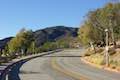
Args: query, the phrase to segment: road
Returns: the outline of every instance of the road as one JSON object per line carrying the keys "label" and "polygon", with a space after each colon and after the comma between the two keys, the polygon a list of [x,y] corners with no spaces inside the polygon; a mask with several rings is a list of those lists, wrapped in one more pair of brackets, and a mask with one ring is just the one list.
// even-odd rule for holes
{"label": "road", "polygon": [[[91,66],[84,63],[80,60],[80,56],[82,55],[83,49],[76,50],[71,49],[73,50],[65,50],[61,52],[58,52],[53,54],[47,55],[43,57],[39,57],[31,60],[27,62],[25,61],[22,62],[13,68],[9,74],[10,76],[10,80],[82,80],[84,77],[84,80],[120,80],[120,74],[108,71],[102,70],[104,69],[99,69]],[[60,68],[60,70],[54,68],[52,62],[54,62],[56,63],[58,68]],[[20,68],[20,73],[19,71]],[[62,70],[64,71],[59,71]]]}

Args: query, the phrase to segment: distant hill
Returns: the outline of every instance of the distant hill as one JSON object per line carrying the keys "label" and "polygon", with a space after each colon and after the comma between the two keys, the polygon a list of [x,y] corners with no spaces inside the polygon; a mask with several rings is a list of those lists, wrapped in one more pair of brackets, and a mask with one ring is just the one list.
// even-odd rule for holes
{"label": "distant hill", "polygon": [[78,28],[67,27],[63,26],[54,26],[56,27],[51,27],[40,30],[35,31],[34,34],[35,40],[37,44],[38,47],[45,43],[47,41],[55,41],[63,38],[70,37],[77,37],[77,34]]}
{"label": "distant hill", "polygon": [[[77,37],[77,34],[78,28],[67,27],[63,26],[54,26],[56,27],[51,27],[43,29],[38,30],[34,32],[33,32],[35,40],[37,47],[39,47],[45,43],[45,42],[50,41],[55,41],[63,38],[70,37]],[[10,37],[0,40],[0,48],[4,48],[5,46],[13,37]]]}
{"label": "distant hill", "polygon": [[0,40],[0,49],[3,49],[6,45],[13,37],[10,37]]}

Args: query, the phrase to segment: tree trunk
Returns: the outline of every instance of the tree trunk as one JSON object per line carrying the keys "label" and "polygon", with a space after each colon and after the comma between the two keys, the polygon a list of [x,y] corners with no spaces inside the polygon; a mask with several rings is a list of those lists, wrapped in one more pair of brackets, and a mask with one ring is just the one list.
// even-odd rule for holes
{"label": "tree trunk", "polygon": [[113,47],[116,48],[116,41],[115,40],[113,28],[111,26],[111,35],[112,39]]}
{"label": "tree trunk", "polygon": [[91,49],[95,52],[93,53],[96,53],[96,50],[94,44],[93,46],[93,42],[90,42]]}

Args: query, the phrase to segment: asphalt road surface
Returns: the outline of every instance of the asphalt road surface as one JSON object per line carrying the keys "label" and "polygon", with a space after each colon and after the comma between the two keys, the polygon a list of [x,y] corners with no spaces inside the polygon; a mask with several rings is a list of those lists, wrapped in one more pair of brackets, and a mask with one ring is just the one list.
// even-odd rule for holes
{"label": "asphalt road surface", "polygon": [[[80,79],[83,80],[80,78],[78,79],[78,77],[84,77],[87,79],[92,80],[120,80],[120,75],[119,73],[109,72],[111,71],[106,71],[102,69],[98,69],[89,65],[86,64],[81,61],[80,58],[84,50],[85,49],[68,49],[70,50],[66,50],[52,54],[41,57],[36,58],[29,61],[28,62],[24,61],[18,64],[16,65],[18,66],[12,67],[14,68],[10,71],[9,76],[9,80],[80,80]],[[77,77],[70,76],[57,70],[53,67],[51,63],[53,61],[55,61],[58,65],[58,67],[71,73],[74,75],[77,75]]]}

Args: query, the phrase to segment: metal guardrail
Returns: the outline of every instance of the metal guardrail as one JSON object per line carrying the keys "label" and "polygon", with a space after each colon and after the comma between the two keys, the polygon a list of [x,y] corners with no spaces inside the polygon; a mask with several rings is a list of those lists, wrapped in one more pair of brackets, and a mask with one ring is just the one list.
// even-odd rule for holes
{"label": "metal guardrail", "polygon": [[12,68],[14,66],[18,63],[22,62],[23,61],[28,61],[35,58],[40,57],[51,54],[53,53],[62,51],[62,49],[57,49],[57,50],[46,52],[35,55],[22,59],[19,59],[19,60],[12,63],[6,66],[2,69],[0,71],[0,80],[7,80],[7,78],[6,78],[9,72]]}

